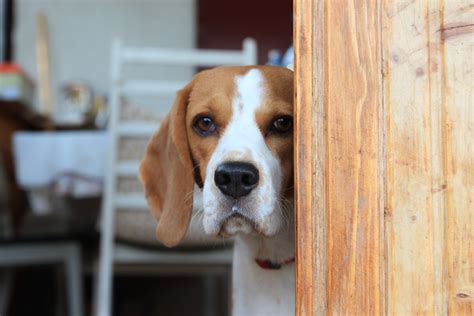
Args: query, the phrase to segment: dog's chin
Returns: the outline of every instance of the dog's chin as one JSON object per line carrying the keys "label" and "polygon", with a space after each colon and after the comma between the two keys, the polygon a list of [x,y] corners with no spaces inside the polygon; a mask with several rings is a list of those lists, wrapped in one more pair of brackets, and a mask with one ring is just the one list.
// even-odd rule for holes
{"label": "dog's chin", "polygon": [[263,217],[259,216],[257,209],[246,207],[239,203],[232,202],[219,207],[219,211],[211,210],[204,211],[205,215],[203,219],[204,229],[208,235],[223,238],[232,237],[238,235],[248,235],[266,237],[273,237],[281,228],[282,220],[277,212],[273,212]]}
{"label": "dog's chin", "polygon": [[249,219],[241,215],[236,213],[237,214],[233,214],[224,220],[219,231],[218,235],[222,237],[231,237],[240,234],[258,234],[258,230],[256,229],[256,225]]}

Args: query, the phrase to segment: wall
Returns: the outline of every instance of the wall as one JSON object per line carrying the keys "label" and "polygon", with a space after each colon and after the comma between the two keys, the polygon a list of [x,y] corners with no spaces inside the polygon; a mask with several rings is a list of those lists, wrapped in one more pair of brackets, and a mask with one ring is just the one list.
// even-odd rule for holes
{"label": "wall", "polygon": [[[14,50],[15,60],[25,67],[27,73],[37,79],[36,58],[36,15],[38,11],[44,12],[48,17],[52,87],[56,89],[53,94],[58,101],[57,88],[65,82],[74,79],[84,79],[91,83],[100,94],[107,93],[109,81],[109,60],[111,41],[114,36],[122,37],[126,45],[175,47],[180,48],[189,48],[194,46],[195,32],[195,0],[18,0],[16,4],[16,23],[14,39]],[[165,67],[157,68],[142,67],[130,71],[135,76],[153,76],[154,78],[185,79],[191,75],[193,69],[185,68],[178,69]]]}

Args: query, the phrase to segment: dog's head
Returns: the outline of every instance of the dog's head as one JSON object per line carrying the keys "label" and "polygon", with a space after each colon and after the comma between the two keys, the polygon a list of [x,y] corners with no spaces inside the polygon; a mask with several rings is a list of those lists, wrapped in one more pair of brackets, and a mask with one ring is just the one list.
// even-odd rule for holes
{"label": "dog's head", "polygon": [[159,131],[152,137],[140,168],[140,175],[150,207],[159,221],[157,228],[157,236],[165,245],[174,246],[184,237],[191,217],[193,190],[195,183],[203,189],[203,223],[206,234],[227,236],[239,233],[259,234],[271,236],[277,233],[284,223],[287,209],[285,203],[292,196],[293,177],[293,73],[286,68],[263,66],[246,67],[221,67],[199,73],[178,95],[171,111],[164,121]]}

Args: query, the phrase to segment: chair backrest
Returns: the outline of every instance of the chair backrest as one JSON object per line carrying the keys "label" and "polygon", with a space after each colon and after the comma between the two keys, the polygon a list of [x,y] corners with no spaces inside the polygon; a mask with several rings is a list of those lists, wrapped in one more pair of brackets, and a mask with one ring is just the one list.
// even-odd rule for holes
{"label": "chair backrest", "polygon": [[124,46],[120,40],[116,39],[113,44],[111,66],[110,113],[109,130],[110,152],[105,187],[106,207],[112,208],[147,209],[147,204],[142,194],[126,194],[118,193],[116,189],[118,177],[128,177],[137,178],[139,163],[138,159],[122,162],[118,161],[118,141],[120,137],[139,138],[149,139],[159,126],[155,122],[133,121],[124,122],[121,118],[122,97],[148,96],[159,97],[173,96],[177,91],[185,86],[188,81],[156,80],[128,79],[124,78],[124,67],[128,64],[135,65],[139,64],[175,66],[211,67],[223,65],[251,65],[257,63],[257,50],[255,40],[248,38],[243,41],[243,50],[180,49],[150,48],[129,47]]}

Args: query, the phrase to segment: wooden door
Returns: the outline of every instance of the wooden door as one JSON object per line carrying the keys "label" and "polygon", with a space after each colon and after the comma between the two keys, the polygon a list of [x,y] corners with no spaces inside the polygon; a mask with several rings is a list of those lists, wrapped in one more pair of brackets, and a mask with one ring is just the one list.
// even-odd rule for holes
{"label": "wooden door", "polygon": [[474,315],[474,0],[376,0],[372,1],[342,0],[295,0],[295,92],[296,107],[295,156],[297,240],[297,315],[419,315]]}

